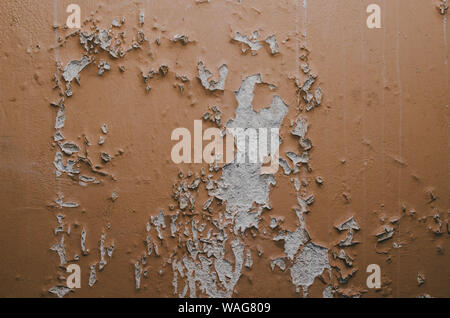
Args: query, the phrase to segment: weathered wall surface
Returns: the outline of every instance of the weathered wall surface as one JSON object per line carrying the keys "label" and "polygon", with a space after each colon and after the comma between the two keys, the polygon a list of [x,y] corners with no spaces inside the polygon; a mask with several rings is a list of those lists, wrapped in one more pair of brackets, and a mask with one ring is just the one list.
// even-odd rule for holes
{"label": "weathered wall surface", "polygon": [[[440,1],[406,0],[201,1],[76,1],[81,8],[82,32],[65,28],[69,1],[19,1],[1,1],[0,170],[0,269],[0,296],[52,297],[68,293],[66,297],[132,296],[137,297],[299,297],[346,296],[385,297],[450,296],[449,240],[448,35],[447,12],[438,12]],[[203,127],[280,127],[282,167],[273,175],[259,175],[258,165],[173,164],[171,131],[182,126],[194,133],[194,120],[201,120],[215,105],[220,111],[220,123],[203,119]],[[65,287],[68,264],[80,265],[82,287],[69,292]],[[382,29],[368,29],[366,8],[371,2],[381,6]],[[381,288],[369,289],[366,284],[368,264],[378,264],[381,269]],[[203,73],[199,61],[211,72],[216,84],[199,80]]]}

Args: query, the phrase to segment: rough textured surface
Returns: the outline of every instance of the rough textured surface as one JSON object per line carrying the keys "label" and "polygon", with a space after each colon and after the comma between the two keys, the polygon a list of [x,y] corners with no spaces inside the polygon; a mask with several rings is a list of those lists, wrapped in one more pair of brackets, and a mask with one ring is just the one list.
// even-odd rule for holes
{"label": "rough textured surface", "polygon": [[[66,2],[17,0],[0,2],[0,35],[2,67],[0,91],[0,162],[1,202],[0,251],[5,256],[0,263],[0,296],[89,297],[111,296],[164,297],[448,297],[449,204],[448,173],[448,1],[395,0],[382,2],[382,29],[367,29],[365,3],[355,0],[275,1],[94,1],[80,0],[82,31],[66,29]],[[262,161],[239,163],[235,159],[253,156],[237,142],[235,157],[229,163],[175,164],[170,160],[172,130],[185,126],[194,138],[193,120],[200,120],[204,130],[215,127],[224,131],[222,141],[228,141],[225,128],[274,128],[280,145],[279,171],[261,175]],[[383,285],[378,290],[366,288],[367,265],[380,264]],[[67,289],[64,279],[68,264],[81,266],[81,288]]]}

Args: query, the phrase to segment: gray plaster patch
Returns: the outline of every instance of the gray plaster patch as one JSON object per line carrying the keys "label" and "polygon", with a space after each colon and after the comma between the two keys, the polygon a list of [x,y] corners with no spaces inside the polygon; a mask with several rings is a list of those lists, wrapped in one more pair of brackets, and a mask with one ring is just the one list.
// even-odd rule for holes
{"label": "gray plaster patch", "polygon": [[293,284],[297,287],[301,286],[303,289],[303,295],[306,296],[308,295],[308,288],[313,284],[316,277],[322,275],[325,269],[330,269],[328,257],[328,249],[315,244],[310,242],[306,244],[301,252],[297,258],[293,266],[290,268],[291,276]]}
{"label": "gray plaster patch", "polygon": [[83,255],[89,254],[87,253],[89,252],[86,248],[86,231],[84,227],[83,228],[81,234],[81,241],[80,239],[81,247],[81,251]]}
{"label": "gray plaster patch", "polygon": [[285,240],[285,253],[289,259],[293,260],[295,255],[300,247],[310,240],[309,235],[305,229],[299,227],[296,231],[292,232],[286,231],[281,231],[278,235],[274,237],[273,241]]}
{"label": "gray plaster patch", "polygon": [[79,60],[73,60],[68,63],[65,68],[62,76],[63,76],[64,80],[69,83],[74,79],[79,79],[79,74],[85,67],[91,63],[89,57],[85,55]]}
{"label": "gray plaster patch", "polygon": [[[261,175],[262,162],[252,163],[237,163],[236,159],[232,162],[224,166],[222,170],[222,175],[217,184],[217,189],[210,191],[210,195],[213,195],[220,200],[226,201],[226,218],[232,221],[236,219],[235,226],[235,233],[239,230],[242,232],[247,228],[252,227],[257,227],[257,225],[261,211],[250,213],[254,203],[261,207],[270,208],[269,199],[270,186],[275,184],[274,176],[270,174],[265,174]],[[280,126],[288,110],[288,106],[283,102],[279,96],[274,96],[270,107],[265,108],[258,112],[253,109],[252,101],[254,96],[255,85],[262,82],[261,76],[258,74],[247,77],[243,80],[240,88],[235,94],[238,104],[235,113],[235,118],[228,121],[226,125],[227,129],[241,129],[254,128],[279,129]],[[238,151],[236,157],[240,156],[247,157],[251,149],[242,148],[238,147]],[[236,131],[234,130],[234,135],[236,139]]]}

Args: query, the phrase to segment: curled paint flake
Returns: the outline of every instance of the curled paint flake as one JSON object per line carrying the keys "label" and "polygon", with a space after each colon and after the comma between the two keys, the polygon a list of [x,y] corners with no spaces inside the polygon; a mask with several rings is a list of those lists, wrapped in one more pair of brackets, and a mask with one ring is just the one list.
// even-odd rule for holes
{"label": "curled paint flake", "polygon": [[83,228],[81,234],[81,251],[83,255],[87,255],[89,252],[90,251],[86,249],[86,231],[84,227]]}
{"label": "curled paint flake", "polygon": [[97,280],[96,273],[96,264],[94,264],[90,266],[90,272],[88,285],[91,287],[93,287]]}
{"label": "curled paint flake", "polygon": [[102,125],[101,130],[103,134],[107,134],[108,132],[107,124],[106,123]]}
{"label": "curled paint flake", "polygon": [[314,202],[315,198],[314,194],[309,195],[305,200],[305,203],[308,205],[312,205]]}
{"label": "curled paint flake", "polygon": [[279,49],[277,41],[275,35],[270,35],[272,36],[267,37],[265,41],[269,46],[271,50],[271,54],[273,55],[279,53]]}
{"label": "curled paint flake", "polygon": [[148,39],[145,38],[145,35],[143,31],[139,30],[137,36],[137,40],[139,44],[141,44]]}
{"label": "curled paint flake", "polygon": [[302,155],[299,155],[293,152],[287,152],[286,154],[288,158],[292,161],[294,165],[298,165],[300,163],[308,163],[309,159],[309,155],[307,152],[303,152]]}
{"label": "curled paint flake", "polygon": [[271,229],[275,229],[278,225],[278,220],[275,218],[271,218],[271,221],[269,226]]}
{"label": "curled paint flake", "polygon": [[112,245],[108,247],[107,248],[107,254],[109,258],[113,258],[112,257],[115,247],[113,242]]}
{"label": "curled paint flake", "polygon": [[219,81],[217,82],[214,80],[209,80],[212,74],[209,70],[207,70],[205,66],[201,60],[199,63],[198,61],[198,68],[199,78],[204,88],[211,91],[220,90],[224,91],[225,87],[225,82],[227,78],[228,72],[228,66],[225,64],[219,67]]}
{"label": "curled paint flake", "polygon": [[49,289],[49,293],[56,295],[58,298],[62,298],[66,295],[71,291],[72,291],[71,289],[65,286],[54,286]]}
{"label": "curled paint flake", "polygon": [[65,138],[60,131],[58,131],[54,134],[54,138],[53,136],[55,142],[61,141],[65,139]]}
{"label": "curled paint flake", "polygon": [[151,221],[156,228],[156,229],[158,233],[158,237],[160,240],[164,240],[163,239],[161,228],[161,226],[164,230],[166,227],[163,211],[160,211],[160,212],[157,216],[153,217],[152,215],[151,220]]}
{"label": "curled paint flake", "polygon": [[217,127],[221,127],[221,121],[222,113],[219,109],[218,106],[213,106],[209,108],[212,110],[213,114],[209,112],[206,112],[203,116],[203,120],[208,120],[214,123],[216,123]]}
{"label": "curled paint flake", "polygon": [[100,44],[100,46],[103,50],[108,51],[112,43],[112,37],[109,33],[108,30],[100,30],[99,34],[98,35],[98,40]]}
{"label": "curled paint flake", "polygon": [[191,184],[188,188],[191,190],[197,189],[201,181],[201,179],[200,178],[196,178]]}
{"label": "curled paint flake", "polygon": [[352,229],[349,229],[347,233],[346,234],[346,238],[338,243],[338,246],[343,247],[348,247],[360,243],[358,242],[353,240],[354,233]]}
{"label": "curled paint flake", "polygon": [[158,245],[156,244],[153,245],[155,253],[156,256],[160,256],[159,251]]}
{"label": "curled paint flake", "polygon": [[244,233],[246,229],[252,228],[253,227],[257,229],[258,229],[258,223],[260,218],[259,218],[262,212],[262,209],[258,209],[258,212],[242,212],[237,214],[235,218],[234,234],[235,233],[236,235],[239,231],[242,233]]}
{"label": "curled paint flake", "polygon": [[58,227],[54,229],[54,234],[57,235],[59,233],[64,232],[64,227],[63,220],[65,217],[64,215],[60,214],[59,214],[55,217],[57,217],[57,221],[59,225]]}
{"label": "curled paint flake", "polygon": [[106,235],[104,232],[101,234],[101,238],[99,243],[100,247],[100,254],[99,271],[100,271],[106,266],[107,262],[105,258],[106,251],[105,248],[105,243]]}
{"label": "curled paint flake", "polygon": [[288,163],[285,159],[281,158],[279,158],[279,163],[282,168],[283,168],[285,176],[286,175],[287,175],[291,174],[292,170]]}
{"label": "curled paint flake", "polygon": [[62,103],[59,107],[56,118],[55,125],[55,129],[60,129],[64,127],[65,123],[65,118],[66,120],[65,113],[65,105],[63,104]]}
{"label": "curled paint flake", "polygon": [[56,243],[55,245],[50,248],[50,250],[57,252],[58,255],[60,259],[60,266],[67,264],[66,251],[66,249],[64,241],[64,236],[61,236],[61,238],[60,243]]}
{"label": "curled paint flake", "polygon": [[61,175],[61,173],[78,174],[80,173],[79,169],[75,167],[76,162],[69,159],[66,166],[63,162],[62,155],[62,153],[58,151],[55,155],[54,161],[54,165],[57,170],[57,176]]}
{"label": "curled paint flake", "polygon": [[79,176],[80,181],[87,183],[94,182],[96,180],[95,177],[93,177],[81,175],[80,178]]}
{"label": "curled paint flake", "polygon": [[356,230],[356,231],[360,230],[360,228],[353,216],[352,216],[341,224],[334,227],[339,231],[350,230]]}
{"label": "curled paint flake", "polygon": [[350,279],[355,275],[358,270],[359,269],[354,269],[350,272],[346,274],[343,274],[341,270],[338,267],[337,270],[339,273],[338,282],[341,284],[347,284]]}
{"label": "curled paint flake", "polygon": [[285,271],[286,269],[286,263],[284,258],[276,258],[272,260],[271,259],[270,266],[272,271],[274,271],[275,267],[279,267],[281,269],[279,270]]}
{"label": "curled paint flake", "polygon": [[68,142],[61,144],[60,142],[59,147],[60,147],[62,152],[63,152],[67,155],[71,155],[80,151],[80,150],[79,146],[72,142]]}
{"label": "curled paint flake", "polygon": [[138,260],[135,264],[135,278],[136,290],[139,290],[141,287],[141,283],[142,267],[139,261]]}
{"label": "curled paint flake", "polygon": [[393,227],[386,225],[384,226],[383,227],[383,231],[377,234],[376,235],[378,243],[389,239],[392,238],[395,232],[395,230]]}
{"label": "curled paint flake", "polygon": [[184,195],[180,195],[179,202],[179,207],[181,210],[185,210],[187,208],[188,204],[188,198]]}
{"label": "curled paint flake", "polygon": [[101,152],[100,156],[102,160],[106,163],[112,160],[112,157],[108,154],[104,152]]}
{"label": "curled paint flake", "polygon": [[418,286],[420,286],[425,283],[425,276],[423,274],[419,273],[417,275],[417,280]]}
{"label": "curled paint flake", "polygon": [[299,117],[296,121],[296,125],[294,129],[291,131],[292,135],[298,136],[299,137],[303,139],[307,137],[306,136],[308,129],[308,124],[305,118]]}
{"label": "curled paint flake", "polygon": [[188,44],[189,43],[189,39],[187,35],[183,34],[176,34],[173,38],[173,40],[172,41],[176,43],[176,42],[180,42],[184,45]]}
{"label": "curled paint flake", "polygon": [[198,64],[199,78],[204,88],[209,90],[212,91],[217,90],[221,90],[223,91],[225,87],[225,83],[228,73],[228,67],[225,63],[219,67],[219,81],[209,80],[209,79],[212,75],[212,73],[207,69],[202,61],[201,60]]}
{"label": "curled paint flake", "polygon": [[160,75],[163,76],[167,75],[167,74],[169,71],[169,67],[166,65],[164,64],[160,66],[159,71]]}
{"label": "curled paint flake", "polygon": [[210,197],[203,205],[202,209],[205,211],[209,209],[214,199],[214,197]]}
{"label": "curled paint flake", "polygon": [[171,232],[171,236],[174,237],[177,232],[178,231],[176,222],[179,214],[178,212],[174,215],[172,215],[171,220],[170,228]]}
{"label": "curled paint flake", "polygon": [[99,68],[98,75],[101,76],[103,75],[105,71],[110,71],[111,67],[109,63],[102,60],[100,60],[100,63],[98,65],[98,70]]}
{"label": "curled paint flake", "polygon": [[60,194],[56,200],[54,202],[60,206],[62,208],[75,208],[79,206],[79,204],[78,203],[70,202],[63,202],[64,196]]}
{"label": "curled paint flake", "polygon": [[315,102],[316,106],[320,105],[322,101],[322,97],[323,97],[322,91],[320,87],[316,88],[316,89],[314,93]]}
{"label": "curled paint flake", "polygon": [[[205,241],[204,255],[198,255],[198,261],[188,256],[184,256],[183,262],[177,262],[173,264],[174,278],[173,286],[178,286],[178,282],[174,281],[180,276],[186,280],[185,287],[183,291],[178,295],[184,298],[189,290],[190,292],[190,297],[197,297],[197,287],[209,297],[218,297],[223,298],[232,296],[234,288],[241,275],[242,269],[244,265],[244,246],[238,239],[234,239],[231,243],[231,248],[235,258],[234,264],[224,258],[225,252],[225,247],[224,243],[217,239],[212,239],[212,241]],[[213,254],[215,258],[210,258]]]}
{"label": "curled paint flake", "polygon": [[336,254],[336,257],[344,261],[347,266],[352,267],[353,265],[353,259],[349,256],[347,255],[343,249],[342,248],[337,256]]}
{"label": "curled paint flake", "polygon": [[301,67],[301,68],[304,73],[304,74],[308,74],[310,71],[309,65],[306,63],[302,63],[300,67]]}
{"label": "curled paint flake", "polygon": [[147,255],[150,256],[152,253],[153,249],[153,245],[151,241],[151,239],[149,235],[146,236],[147,251]]}
{"label": "curled paint flake", "polygon": [[446,15],[448,10],[447,0],[441,0],[442,2],[440,4],[438,8],[441,15]]}
{"label": "curled paint flake", "polygon": [[83,45],[87,53],[88,52],[93,48],[93,46],[91,42],[93,42],[95,35],[94,33],[88,34],[90,33],[82,32],[80,34],[80,44]]}
{"label": "curled paint flake", "polygon": [[114,203],[119,197],[120,196],[116,193],[118,192],[113,191],[115,192],[112,192],[111,199]]}
{"label": "curled paint flake", "polygon": [[[259,50],[262,46],[260,42],[258,41],[251,41],[248,37],[247,35],[243,35],[239,32],[236,32],[235,37],[234,35],[233,40],[247,45],[252,50],[250,51],[255,51]],[[246,50],[244,49],[241,50],[245,53]]]}

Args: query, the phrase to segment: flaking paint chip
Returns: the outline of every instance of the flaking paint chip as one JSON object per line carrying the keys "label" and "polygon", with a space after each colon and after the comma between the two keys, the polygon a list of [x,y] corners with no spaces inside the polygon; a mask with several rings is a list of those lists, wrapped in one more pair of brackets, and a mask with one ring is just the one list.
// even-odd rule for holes
{"label": "flaking paint chip", "polygon": [[198,66],[199,78],[204,88],[211,91],[217,90],[221,90],[223,91],[225,87],[225,83],[228,73],[228,67],[225,63],[219,67],[219,76],[220,76],[218,81],[213,80],[209,80],[212,75],[212,73],[207,69],[202,61],[200,61],[199,63],[198,61]]}
{"label": "flaking paint chip", "polygon": [[79,74],[85,67],[91,63],[89,57],[85,55],[79,60],[73,60],[68,63],[65,68],[62,76],[67,83],[69,83],[74,79],[79,79]]}

